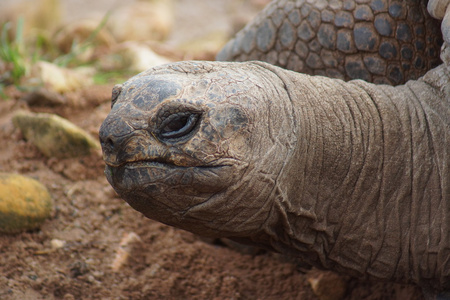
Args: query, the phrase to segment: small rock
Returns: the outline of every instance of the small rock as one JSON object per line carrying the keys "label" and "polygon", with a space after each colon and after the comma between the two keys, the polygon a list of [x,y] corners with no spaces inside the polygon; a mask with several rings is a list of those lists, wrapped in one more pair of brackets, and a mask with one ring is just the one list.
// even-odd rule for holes
{"label": "small rock", "polygon": [[68,293],[64,295],[63,300],[74,300],[76,299],[72,294]]}
{"label": "small rock", "polygon": [[52,239],[50,243],[51,244],[51,248],[56,250],[57,249],[63,248],[66,244],[66,241],[58,239]]}
{"label": "small rock", "polygon": [[15,127],[20,129],[25,138],[35,144],[42,153],[48,157],[55,157],[62,158],[82,156],[90,153],[91,149],[99,149],[99,143],[83,130],[67,120],[56,115],[43,113],[33,113],[22,111],[18,111],[13,117],[13,123]]}
{"label": "small rock", "polygon": [[126,264],[131,253],[138,243],[142,242],[141,238],[135,233],[133,232],[128,232],[130,233],[125,233],[122,239],[119,244],[119,246],[116,251],[116,254],[113,261],[111,265],[112,270],[115,272],[119,272],[123,266],[125,264]]}
{"label": "small rock", "polygon": [[61,68],[54,64],[47,62],[43,61],[39,61],[33,66],[32,71],[32,77],[38,78],[41,83],[45,86],[59,93],[64,93],[69,91],[73,91],[92,84],[93,80],[92,77],[96,70],[88,68],[73,69]]}
{"label": "small rock", "polygon": [[343,299],[347,288],[346,283],[342,276],[330,271],[320,271],[314,270],[310,272],[309,271],[307,280],[308,280],[315,295],[321,300],[339,300]]}
{"label": "small rock", "polygon": [[74,278],[87,274],[89,271],[89,267],[85,261],[81,260],[78,260],[68,266],[70,267],[69,272],[71,277]]}
{"label": "small rock", "polygon": [[127,42],[120,45],[109,55],[102,57],[100,63],[102,70],[123,70],[125,69],[134,72],[141,72],[155,66],[165,64],[170,62],[170,60],[157,54],[148,46],[143,43],[135,42]]}
{"label": "small rock", "polygon": [[22,99],[30,106],[44,106],[51,107],[63,105],[67,102],[65,98],[60,94],[52,90],[42,87],[30,93],[25,95]]}
{"label": "small rock", "polygon": [[7,233],[16,233],[37,228],[50,216],[53,208],[53,202],[47,188],[36,180],[20,175],[16,174],[0,173],[0,232]]}

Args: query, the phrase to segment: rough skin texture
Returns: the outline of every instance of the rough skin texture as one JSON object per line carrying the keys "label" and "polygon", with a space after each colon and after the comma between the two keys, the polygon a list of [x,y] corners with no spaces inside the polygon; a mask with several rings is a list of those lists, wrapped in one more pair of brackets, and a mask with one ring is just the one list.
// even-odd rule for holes
{"label": "rough skin texture", "polygon": [[[432,71],[423,79],[396,87],[386,86],[380,87],[359,80],[349,82],[291,72],[263,63],[233,63],[181,62],[152,69],[132,78],[116,91],[117,98],[111,112],[100,129],[108,180],[123,199],[147,217],[206,236],[226,237],[263,246],[299,258],[304,262],[356,276],[416,283],[422,286],[440,289],[450,289],[449,185],[450,99],[445,88],[449,79],[448,70],[442,66]],[[181,114],[199,114],[197,123],[180,137],[165,138],[163,132],[179,133],[182,125],[167,129],[167,120]]]}
{"label": "rough skin texture", "polygon": [[[360,80],[345,81],[293,72],[262,62],[182,62],[156,67],[140,74],[114,89],[112,109],[100,129],[107,179],[122,198],[147,217],[205,236],[230,238],[236,241],[258,245],[299,259],[304,263],[360,277],[418,284],[434,296],[436,292],[450,291],[450,147],[450,51],[447,43],[440,52],[443,63],[420,78],[399,86],[377,85]],[[450,40],[448,35],[450,8],[447,7],[441,27],[445,41]]]}
{"label": "rough skin texture", "polygon": [[232,39],[217,56],[218,61],[239,61],[260,60],[295,71],[313,75],[320,75],[347,80],[356,78],[376,83],[384,83],[397,85],[424,75],[426,71],[440,64],[439,53],[442,37],[438,21],[430,17],[426,10],[426,1],[414,1],[378,0],[374,1],[352,0],[320,0],[316,1],[294,0],[282,0],[272,2],[251,22]]}

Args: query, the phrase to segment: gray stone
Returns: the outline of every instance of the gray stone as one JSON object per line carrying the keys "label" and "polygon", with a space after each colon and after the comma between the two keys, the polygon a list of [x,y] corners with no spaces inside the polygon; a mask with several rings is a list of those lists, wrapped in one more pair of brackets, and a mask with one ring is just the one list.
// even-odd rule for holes
{"label": "gray stone", "polygon": [[34,144],[42,153],[48,157],[54,157],[61,158],[82,156],[90,153],[94,149],[99,149],[99,143],[90,136],[87,132],[65,119],[53,114],[24,112],[26,111],[18,111],[13,117],[13,123],[16,128],[19,128],[25,138]]}
{"label": "gray stone", "polygon": [[47,88],[41,87],[27,94],[22,98],[28,105],[33,106],[48,106],[50,107],[63,105],[67,103],[67,99],[59,93]]}

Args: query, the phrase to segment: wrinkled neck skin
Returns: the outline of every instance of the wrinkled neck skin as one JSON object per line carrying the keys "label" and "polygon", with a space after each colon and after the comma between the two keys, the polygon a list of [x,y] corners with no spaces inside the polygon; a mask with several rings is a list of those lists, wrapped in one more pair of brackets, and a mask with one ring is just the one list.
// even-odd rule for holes
{"label": "wrinkled neck skin", "polygon": [[279,175],[271,196],[273,206],[261,232],[251,237],[252,242],[264,244],[282,253],[297,257],[314,265],[350,274],[355,276],[414,283],[440,290],[450,290],[450,198],[449,173],[450,117],[449,72],[442,66],[430,71],[425,77],[398,87],[378,86],[361,81],[346,82],[320,77],[313,77],[288,71],[262,63],[256,62],[282,79],[295,111],[294,116],[296,145]]}

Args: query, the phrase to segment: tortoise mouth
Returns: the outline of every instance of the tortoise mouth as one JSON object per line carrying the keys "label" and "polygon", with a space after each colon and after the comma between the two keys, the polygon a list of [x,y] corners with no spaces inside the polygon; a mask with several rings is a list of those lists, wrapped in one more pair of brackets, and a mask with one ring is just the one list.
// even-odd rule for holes
{"label": "tortoise mouth", "polygon": [[141,160],[135,161],[125,162],[118,166],[116,167],[121,167],[130,169],[149,168],[166,168],[170,169],[179,168],[188,168],[192,166],[188,166],[178,165],[172,162],[160,159],[152,159],[150,160]]}
{"label": "tortoise mouth", "polygon": [[183,164],[178,164],[174,162],[161,159],[152,159],[150,160],[142,160],[126,162],[120,165],[116,166],[111,165],[109,166],[116,167],[122,167],[130,169],[147,168],[154,168],[152,167],[159,168],[177,169],[196,168],[219,168],[229,166],[224,164],[222,165],[208,165],[192,163],[187,165]]}
{"label": "tortoise mouth", "polygon": [[106,165],[112,167],[116,168],[123,167],[131,168],[150,167],[164,167],[168,168],[175,167],[185,168],[194,167],[203,167],[207,168],[216,166],[206,164],[200,160],[194,158],[189,156],[185,155],[167,153],[164,156],[160,155],[152,155],[149,157],[140,157],[137,155],[126,155],[129,157],[105,156],[104,155],[103,159]]}
{"label": "tortoise mouth", "polygon": [[132,169],[149,168],[155,168],[178,169],[199,168],[204,169],[210,169],[226,167],[232,166],[228,164],[224,164],[210,165],[202,164],[196,161],[191,161],[187,162],[185,161],[181,162],[177,162],[160,158],[156,159],[151,159],[139,160],[127,161],[116,164],[115,163],[105,162],[107,167],[112,168],[117,168],[115,169],[122,168]]}
{"label": "tortoise mouth", "polygon": [[125,162],[119,165],[106,164],[105,173],[107,179],[114,188],[119,191],[121,190],[142,189],[149,185],[180,186],[194,186],[206,188],[219,185],[223,177],[227,177],[232,174],[234,166],[225,164],[211,165],[177,165],[171,162],[160,160],[141,160],[137,161]]}

